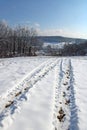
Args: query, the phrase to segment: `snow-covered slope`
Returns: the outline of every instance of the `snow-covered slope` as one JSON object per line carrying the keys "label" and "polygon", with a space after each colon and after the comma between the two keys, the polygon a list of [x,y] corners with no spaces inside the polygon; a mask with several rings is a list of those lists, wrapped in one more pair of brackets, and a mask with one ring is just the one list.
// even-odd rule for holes
{"label": "snow-covered slope", "polygon": [[66,43],[66,45],[69,44],[73,44],[73,42],[58,42],[60,43],[56,42],[51,42],[53,43],[48,42],[44,42],[43,47],[44,48],[48,47],[46,46],[51,46],[51,48],[58,49],[63,48]]}
{"label": "snow-covered slope", "polygon": [[[76,118],[76,122],[75,123],[79,124],[78,125],[78,130],[87,130],[87,118],[86,120],[87,114],[87,60],[83,59],[85,60],[81,59],[76,59],[78,60],[72,60],[73,73],[74,81],[75,97],[75,99],[74,99],[76,103],[76,110],[74,112],[77,114],[74,114],[74,118]],[[74,122],[73,122],[73,126],[74,126]],[[75,129],[74,127],[73,128],[72,130]]]}
{"label": "snow-covered slope", "polygon": [[12,88],[14,86],[18,83],[22,81],[25,75],[26,76],[28,74],[34,69],[42,63],[46,61],[47,59],[48,61],[48,58],[44,58],[38,57],[39,58],[29,57],[31,58],[25,57],[27,58],[23,57],[19,57],[17,58],[12,58],[0,59],[0,95],[5,91],[3,90],[8,90],[8,88]]}
{"label": "snow-covered slope", "polygon": [[50,57],[35,57],[27,58],[29,57],[25,58],[0,59],[0,75],[1,76],[0,83],[0,130],[20,130],[18,129],[25,130],[79,130],[87,130],[87,125],[86,121],[87,111],[86,112],[87,104],[86,96],[87,90],[87,58],[85,57],[74,57],[76,58],[70,57],[59,58],[55,57],[54,58]]}

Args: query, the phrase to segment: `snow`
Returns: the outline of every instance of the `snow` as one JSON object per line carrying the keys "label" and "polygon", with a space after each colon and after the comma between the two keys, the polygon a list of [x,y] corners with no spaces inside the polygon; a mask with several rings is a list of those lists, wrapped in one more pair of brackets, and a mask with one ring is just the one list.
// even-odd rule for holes
{"label": "snow", "polygon": [[64,45],[68,43],[64,42],[62,42],[60,43],[56,42],[54,43],[44,42],[43,48],[44,47],[45,48],[50,45],[52,49],[53,48],[55,49],[58,48],[56,49],[60,48],[63,48]]}
{"label": "snow", "polygon": [[[87,130],[87,126],[86,121],[87,113],[86,108],[87,110],[87,101],[86,97],[87,93],[87,57],[53,57],[20,57],[18,58],[0,59],[0,130],[10,130],[8,129],[16,130],[20,130],[18,129],[25,130],[79,130]],[[60,111],[61,109],[62,113],[61,115]]]}
{"label": "snow", "polygon": [[31,58],[26,57],[28,58],[22,57],[23,58],[17,57],[19,58],[0,59],[0,87],[1,85],[0,90],[0,94],[1,94],[6,90],[9,88],[10,88],[21,81],[24,76],[25,76],[35,68],[41,64],[42,63],[46,61],[47,60],[49,59],[45,58],[40,58],[42,57],[37,58],[29,57]]}
{"label": "snow", "polygon": [[48,47],[46,46],[51,46],[51,48],[58,49],[59,49],[63,48],[66,43],[66,45],[69,44],[73,44],[73,42],[51,42],[53,43],[48,42],[44,42],[43,47],[44,48]]}
{"label": "snow", "polygon": [[53,111],[52,113],[53,109],[53,103],[54,89],[53,85],[54,77],[51,76],[54,75],[54,71],[51,71],[46,77],[41,80],[41,82],[36,83],[33,87],[35,88],[30,89],[30,91],[29,95],[27,95],[29,99],[30,100],[26,103],[24,105],[21,112],[21,119],[19,114],[16,118],[17,118],[14,123],[9,129],[15,130],[19,129],[19,125],[21,130],[29,130],[27,129],[36,130],[44,130],[44,129],[46,130],[51,129],[52,125],[52,117]]}
{"label": "snow", "polygon": [[73,60],[72,63],[73,68],[74,80],[75,84],[74,82],[75,96],[75,100],[77,108],[77,115],[78,115],[76,120],[78,124],[78,129],[81,130],[86,130],[87,128],[87,119],[86,121],[87,113],[87,60],[83,59],[84,60],[79,59],[77,60]]}

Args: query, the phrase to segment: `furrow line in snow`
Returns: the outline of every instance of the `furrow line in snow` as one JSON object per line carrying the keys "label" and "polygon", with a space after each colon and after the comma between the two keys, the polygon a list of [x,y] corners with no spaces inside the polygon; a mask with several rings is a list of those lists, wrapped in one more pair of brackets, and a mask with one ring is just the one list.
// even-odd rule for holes
{"label": "furrow line in snow", "polygon": [[3,124],[4,123],[2,123],[4,119],[10,115],[15,113],[15,109],[17,109],[19,102],[24,101],[22,100],[27,100],[25,94],[26,96],[26,94],[33,85],[40,80],[46,75],[47,75],[48,72],[55,67],[58,61],[59,60],[53,59],[55,60],[50,60],[46,62],[40,66],[36,69],[30,74],[16,87],[9,92],[6,99],[2,101],[1,100],[0,107],[1,105],[0,112],[0,125],[2,128]]}
{"label": "furrow line in snow", "polygon": [[16,90],[18,90],[16,89],[20,86],[18,85],[22,86],[22,83],[23,85],[26,79],[27,81],[27,76],[29,78],[33,77],[37,72],[38,74],[40,70],[41,71],[42,68],[48,65],[50,64],[48,63],[52,63],[52,59],[48,60],[44,62],[34,69],[29,73],[22,78],[14,87],[13,85],[11,89],[10,87],[10,89],[5,91],[5,93],[2,93],[0,96],[0,100],[3,99],[7,98],[7,97],[9,94],[10,93]]}
{"label": "furrow line in snow", "polygon": [[69,130],[75,130],[73,129],[77,130],[79,129],[78,126],[78,116],[76,102],[75,97],[74,84],[75,80],[74,82],[73,68],[71,62],[70,63],[70,69],[71,67],[70,72],[70,82],[71,90],[70,103],[71,116],[70,121],[70,126]]}
{"label": "furrow line in snow", "polygon": [[9,103],[9,100],[11,100],[15,97],[21,94],[22,88],[23,90],[25,86],[26,88],[26,84],[28,87],[28,82],[31,83],[29,81],[33,78],[42,70],[47,66],[49,66],[49,64],[53,63],[51,62],[53,61],[49,60],[43,63],[39,66],[37,67],[30,73],[23,78],[20,83],[17,84],[1,95],[0,96],[0,102],[1,100],[0,105],[0,114],[1,112],[5,106],[6,103]]}
{"label": "furrow line in snow", "polygon": [[55,97],[54,98],[55,102],[54,106],[53,119],[53,130],[57,130],[58,123],[56,122],[58,122],[56,116],[57,118],[58,106],[59,99],[59,95],[61,92],[61,82],[63,77],[62,64],[63,61],[61,59],[57,65],[56,64],[55,71],[55,80],[54,84],[55,90]]}
{"label": "furrow line in snow", "polygon": [[70,130],[70,126],[71,114],[71,90],[72,92],[71,87],[72,87],[71,84],[71,61],[69,60],[63,59],[63,61],[61,61],[59,67],[60,65],[60,69],[59,70],[57,66],[56,75],[56,83],[55,88],[56,86],[55,95],[55,109],[54,120],[55,118],[54,123],[54,129],[52,130]]}

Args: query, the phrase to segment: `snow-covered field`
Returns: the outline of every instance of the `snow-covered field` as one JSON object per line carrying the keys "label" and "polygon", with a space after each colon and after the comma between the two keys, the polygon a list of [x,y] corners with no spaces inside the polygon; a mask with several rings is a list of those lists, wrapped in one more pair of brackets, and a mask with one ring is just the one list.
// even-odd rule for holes
{"label": "snow-covered field", "polygon": [[0,59],[0,130],[20,130],[18,129],[25,130],[87,130],[87,125],[86,121],[87,113],[87,97],[86,99],[87,91],[87,57],[65,57],[61,58],[55,57],[20,57],[18,58]]}

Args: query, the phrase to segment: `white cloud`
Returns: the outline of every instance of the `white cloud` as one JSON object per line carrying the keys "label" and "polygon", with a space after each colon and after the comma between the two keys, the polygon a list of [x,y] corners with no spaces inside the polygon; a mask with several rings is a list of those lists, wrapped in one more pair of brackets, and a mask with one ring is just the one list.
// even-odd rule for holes
{"label": "white cloud", "polygon": [[27,22],[23,21],[22,21],[22,25],[24,23],[26,23],[24,24],[30,27],[34,27],[36,30],[39,36],[62,36],[67,37],[80,38],[87,38],[87,33],[82,32],[74,31],[67,29],[57,29],[59,28],[53,29],[41,29],[41,28],[40,24],[36,22],[37,23],[33,23],[29,21],[25,21]]}
{"label": "white cloud", "polygon": [[38,23],[34,23],[34,25],[36,28],[40,28],[40,24]]}
{"label": "white cloud", "polygon": [[63,30],[65,29],[45,29],[43,30],[39,28],[37,28],[38,35],[43,36],[63,36],[67,37],[80,38],[87,38],[87,34],[85,33],[78,32],[74,31],[76,32],[70,31],[67,29]]}
{"label": "white cloud", "polygon": [[4,18],[1,22],[6,26],[8,26],[8,24],[6,20]]}

